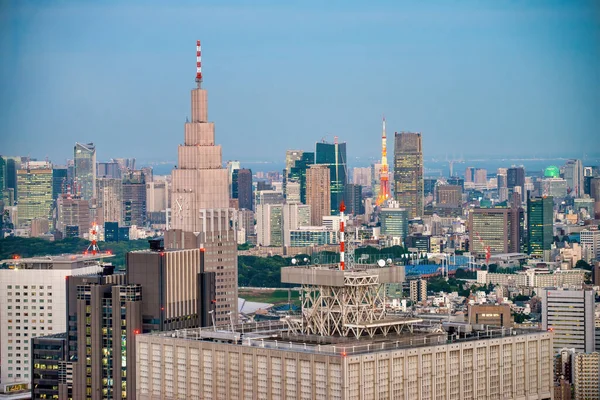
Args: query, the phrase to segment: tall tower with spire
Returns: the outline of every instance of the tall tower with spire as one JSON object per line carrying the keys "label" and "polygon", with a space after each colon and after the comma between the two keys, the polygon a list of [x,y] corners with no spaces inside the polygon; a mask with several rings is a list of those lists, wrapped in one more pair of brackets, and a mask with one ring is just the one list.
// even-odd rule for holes
{"label": "tall tower with spire", "polygon": [[229,312],[237,316],[237,246],[233,224],[234,210],[229,208],[228,172],[222,165],[222,147],[215,144],[214,123],[208,121],[207,90],[202,88],[201,52],[200,41],[197,41],[197,58],[196,87],[191,92],[191,120],[185,123],[184,136],[184,143],[178,147],[178,166],[172,172],[171,206],[170,227],[165,236],[165,247],[177,249],[205,248],[205,272],[216,272],[219,285],[222,289],[217,291],[216,324],[230,323]]}
{"label": "tall tower with spire", "polygon": [[382,155],[381,159],[380,180],[380,188],[378,197],[376,203],[379,207],[387,200],[391,197],[389,181],[389,172],[387,158],[387,149],[386,126],[385,116],[383,117],[382,134]]}

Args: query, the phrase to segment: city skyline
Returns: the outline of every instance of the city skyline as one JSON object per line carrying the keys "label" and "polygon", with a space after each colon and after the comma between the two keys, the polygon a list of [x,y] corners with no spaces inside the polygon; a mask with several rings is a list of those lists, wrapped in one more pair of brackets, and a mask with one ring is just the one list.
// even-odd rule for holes
{"label": "city skyline", "polygon": [[[186,119],[185,93],[193,86],[194,60],[187,48],[199,36],[204,40],[206,87],[216,93],[210,121],[218,121],[225,159],[240,159],[248,163],[281,160],[287,148],[310,150],[323,138],[348,143],[348,161],[379,157],[380,115],[385,112],[389,131],[422,131],[426,158],[474,154],[489,157],[509,154],[548,157],[564,151],[566,156],[582,158],[596,146],[600,95],[594,90],[600,78],[592,70],[600,56],[595,40],[594,6],[582,4],[445,6],[441,4],[411,6],[385,4],[367,8],[351,3],[345,8],[264,4],[254,7],[236,6],[157,5],[147,9],[133,2],[125,5],[56,4],[18,3],[2,8],[4,39],[0,43],[7,60],[0,65],[7,83],[1,95],[8,107],[0,113],[1,153],[51,159],[59,165],[68,157],[73,142],[95,142],[100,160],[129,156],[154,162],[174,160],[175,154],[161,149],[174,149],[180,140],[174,127]],[[91,28],[109,24],[115,30],[100,36]],[[192,23],[195,13],[208,17],[200,28]],[[256,159],[244,158],[246,147],[255,147]],[[132,32],[128,24],[135,17],[138,31]],[[562,142],[567,138],[572,142],[567,150]],[[138,146],[151,138],[152,146]],[[27,117],[35,107],[36,118]],[[360,91],[363,102],[354,100]],[[158,30],[152,26],[161,18]],[[179,20],[178,29],[169,29]],[[477,114],[470,111],[477,104]],[[407,59],[417,62],[402,64]]]}

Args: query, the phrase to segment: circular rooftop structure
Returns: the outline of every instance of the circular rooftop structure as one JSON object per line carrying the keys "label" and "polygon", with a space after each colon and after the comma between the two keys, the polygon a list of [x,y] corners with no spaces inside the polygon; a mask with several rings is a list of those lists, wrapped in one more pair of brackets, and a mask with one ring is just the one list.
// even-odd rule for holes
{"label": "circular rooftop structure", "polygon": [[560,176],[560,171],[558,167],[554,166],[548,166],[544,171],[544,176],[547,178],[559,178]]}

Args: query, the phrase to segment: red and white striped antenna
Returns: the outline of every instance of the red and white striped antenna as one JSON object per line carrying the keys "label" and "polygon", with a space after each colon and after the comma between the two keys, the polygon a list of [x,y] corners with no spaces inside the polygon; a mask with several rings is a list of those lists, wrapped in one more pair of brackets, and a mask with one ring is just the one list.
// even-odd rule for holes
{"label": "red and white striped antenna", "polygon": [[201,44],[200,40],[197,40],[197,50],[196,54],[197,58],[197,65],[196,82],[199,88],[201,87],[202,79],[201,58]]}
{"label": "red and white striped antenna", "polygon": [[340,253],[340,270],[345,271],[345,229],[344,224],[345,226],[345,221],[344,212],[346,208],[343,200],[342,200],[339,208],[340,214],[340,231],[339,235]]}
{"label": "red and white striped antenna", "polygon": [[99,227],[98,226],[96,222],[93,222],[91,228],[89,232],[90,244],[84,254],[88,254],[91,251],[92,255],[96,255],[100,250],[97,244],[98,234]]}

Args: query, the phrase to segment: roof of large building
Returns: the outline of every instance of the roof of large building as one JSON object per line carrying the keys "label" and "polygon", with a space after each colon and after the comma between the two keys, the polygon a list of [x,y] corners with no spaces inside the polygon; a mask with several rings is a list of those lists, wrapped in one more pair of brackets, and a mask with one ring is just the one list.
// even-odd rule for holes
{"label": "roof of large building", "polygon": [[186,329],[164,332],[151,333],[146,335],[158,337],[199,341],[227,343],[233,345],[274,349],[280,349],[286,351],[342,356],[410,348],[432,346],[477,340],[496,339],[503,337],[544,333],[539,330],[492,327],[480,325],[472,325],[464,323],[454,323],[435,320],[419,319],[403,316],[396,316],[397,319],[406,318],[408,323],[412,326],[412,333],[409,329],[403,330],[400,334],[391,331],[387,336],[377,336],[373,338],[364,335],[358,339],[352,336],[346,337],[295,334],[288,330],[284,320],[241,324],[230,327],[226,326]]}

